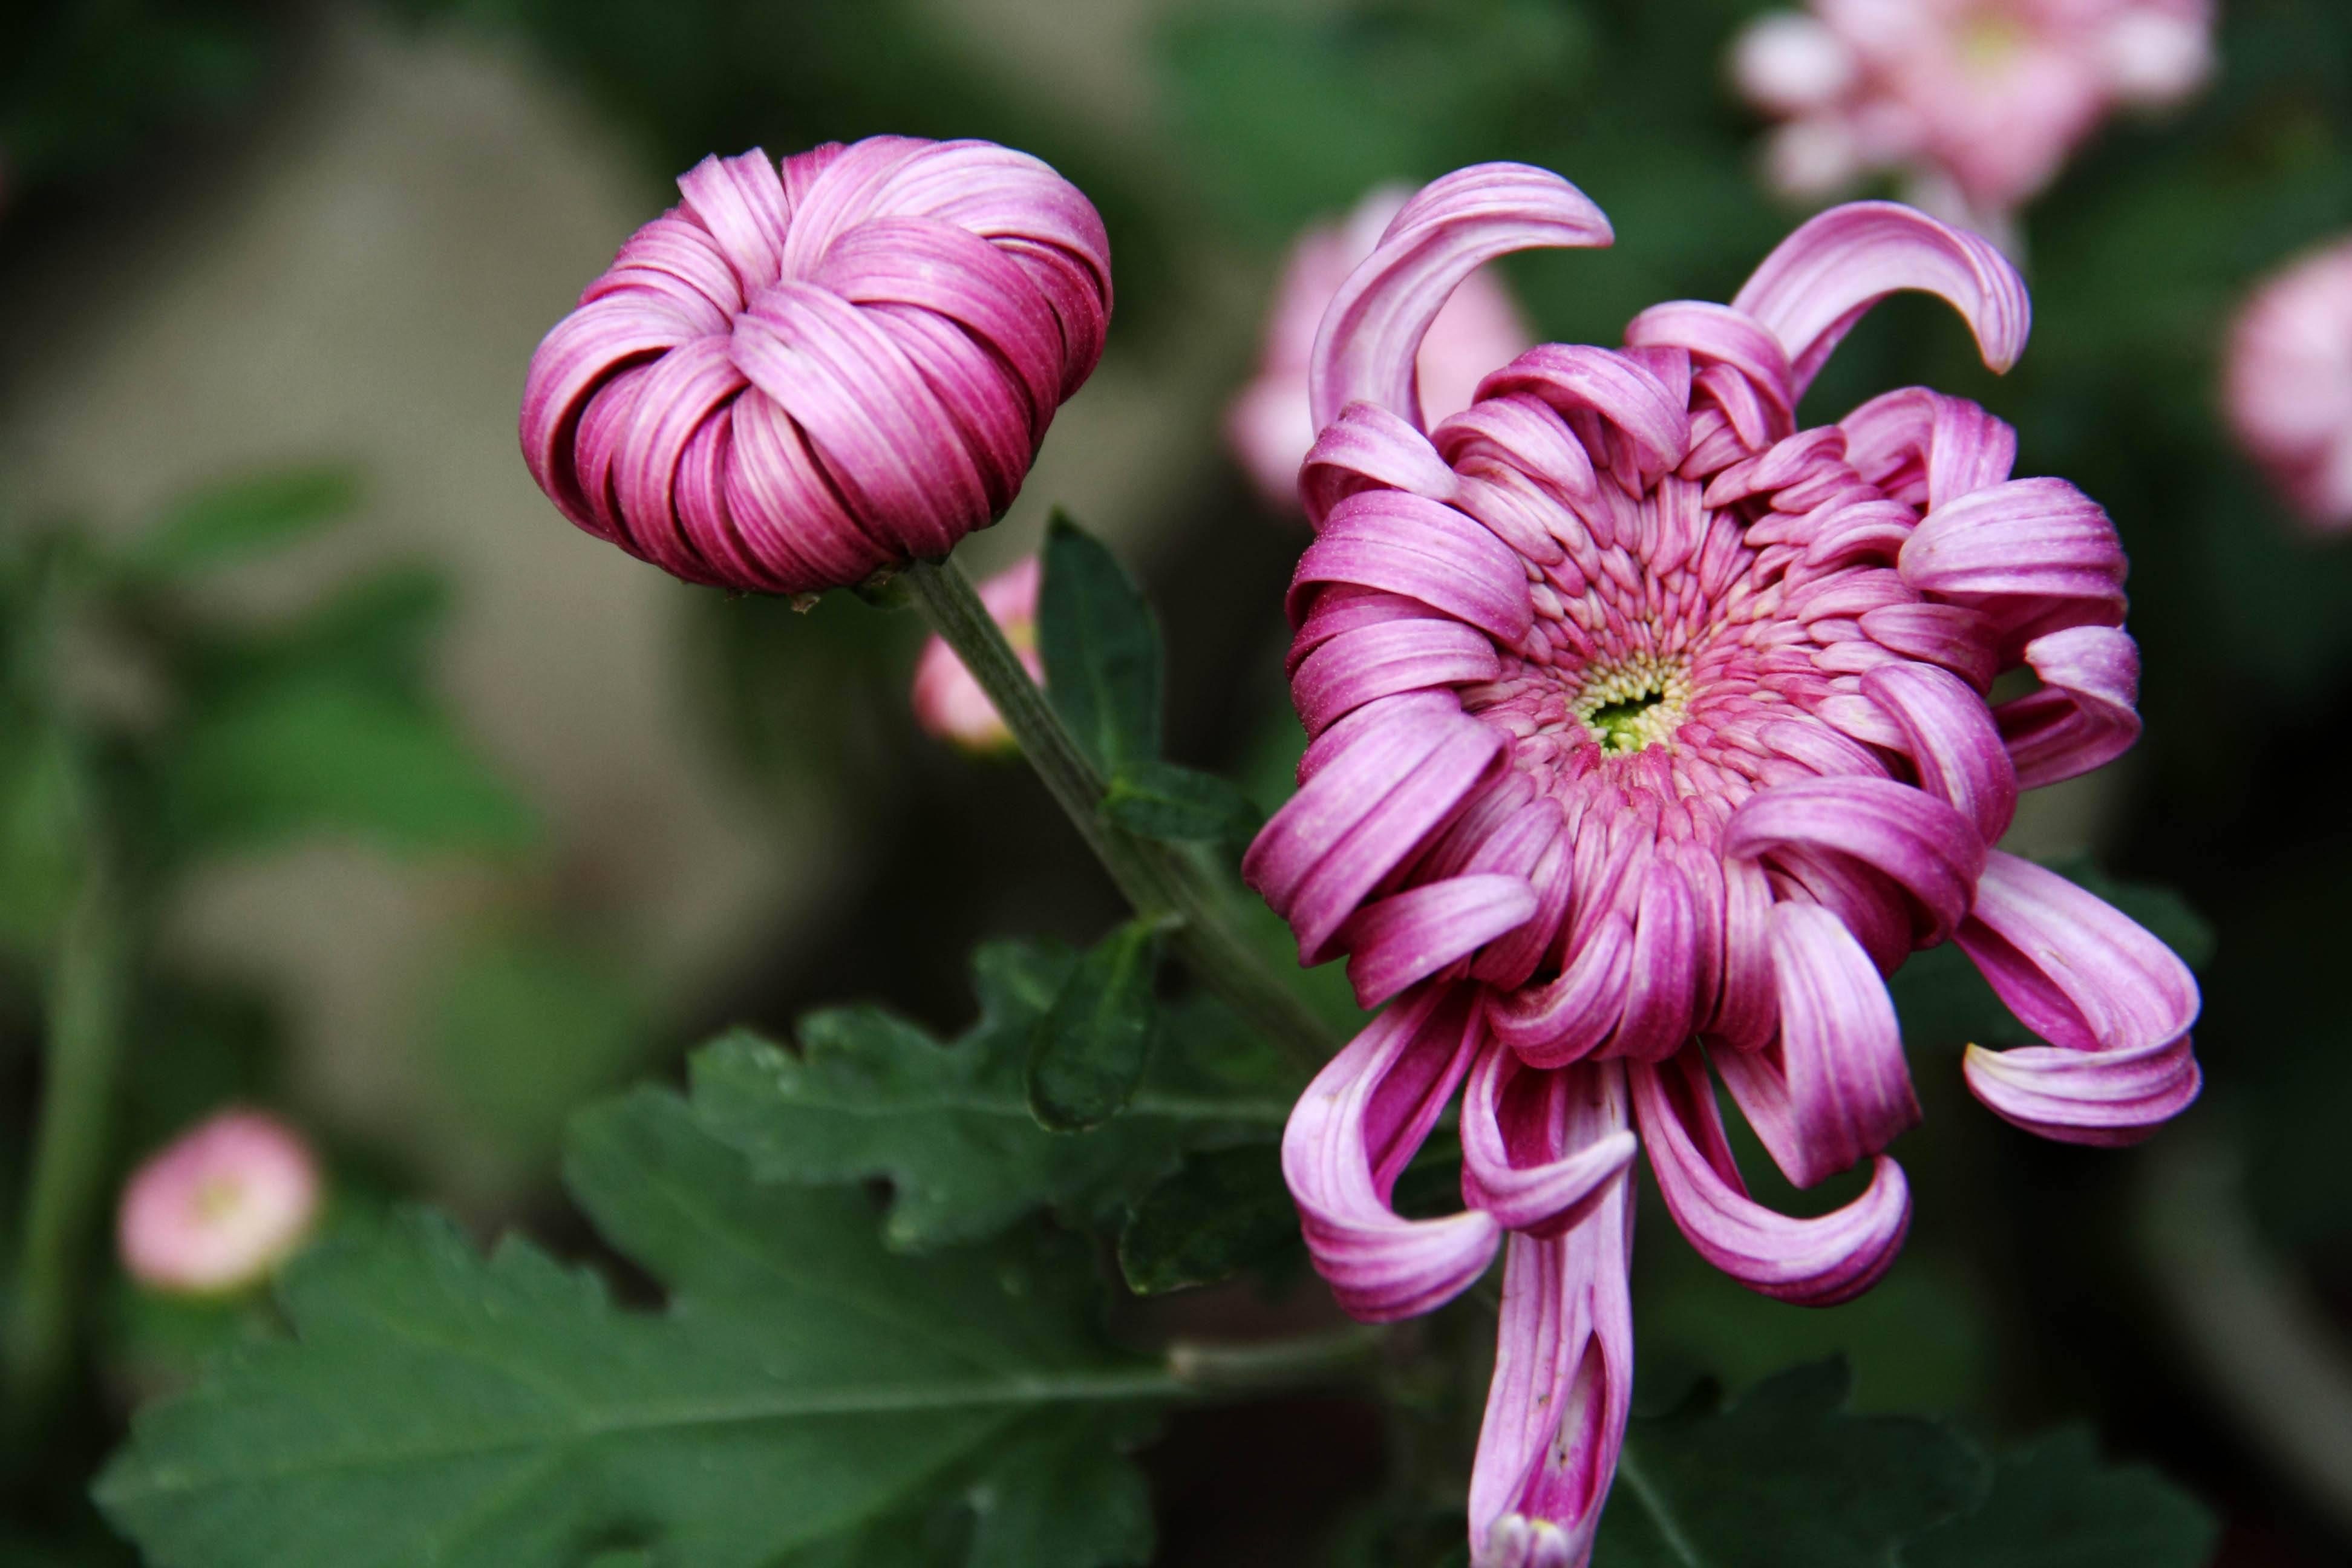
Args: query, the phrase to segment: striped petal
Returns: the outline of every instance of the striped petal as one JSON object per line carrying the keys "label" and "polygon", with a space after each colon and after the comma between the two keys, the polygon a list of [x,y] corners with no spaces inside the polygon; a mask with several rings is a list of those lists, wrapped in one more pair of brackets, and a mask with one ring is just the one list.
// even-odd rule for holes
{"label": "striped petal", "polygon": [[1958,810],[1916,788],[1878,777],[1838,777],[1794,781],[1752,795],[1734,813],[1724,832],[1723,851],[1727,858],[1763,857],[1783,847],[1836,853],[1884,876],[1910,895],[1927,920],[1919,942],[1927,946],[1946,939],[1967,913],[1986,851],[1976,827]]}
{"label": "striped petal", "polygon": [[1475,165],[1444,176],[1426,186],[1398,214],[1372,255],[1356,269],[1331,301],[1318,337],[1310,368],[1310,402],[1316,428],[1327,426],[1351,402],[1371,402],[1423,428],[1415,370],[1422,341],[1451,294],[1473,271],[1501,255],[1534,247],[1606,247],[1614,237],[1601,209],[1559,176],[1528,165],[1502,163]]}
{"label": "striped petal", "polygon": [[1973,823],[1982,842],[1990,845],[2006,831],[2013,816],[2020,783],[1993,717],[1978,692],[1948,670],[1923,664],[1898,663],[1867,671],[1862,677],[1863,693],[1888,711],[1902,730],[1923,789],[1953,806]]}
{"label": "striped petal", "polygon": [[1631,1163],[1638,1144],[1631,1130],[1622,1071],[1601,1064],[1581,1064],[1553,1071],[1528,1068],[1509,1050],[1488,1049],[1479,1056],[1465,1085],[1461,1123],[1465,1200],[1470,1206],[1486,1210],[1507,1229],[1549,1238],[1580,1223]]}
{"label": "striped petal", "polygon": [[1336,944],[1350,952],[1347,970],[1360,1005],[1370,1009],[1521,924],[1537,913],[1538,896],[1525,877],[1480,872],[1426,883],[1361,907],[1342,928]]}
{"label": "striped petal", "polygon": [[1473,1004],[1464,987],[1430,987],[1396,1003],[1328,1064],[1301,1096],[1286,1127],[1282,1154],[1286,1180],[1299,1209],[1309,1254],[1343,1309],[1365,1321],[1388,1321],[1431,1310],[1474,1283],[1491,1261],[1502,1233],[1494,1218],[1475,1209],[1441,1219],[1408,1220],[1397,1215],[1390,1202],[1395,1181],[1441,1115],[1479,1044]]}
{"label": "striped petal", "polygon": [[2024,660],[2044,682],[2043,689],[2002,704],[1992,712],[2023,788],[2037,788],[2093,771],[2127,751],[2138,737],[2142,724],[2136,710],[2140,660],[2135,641],[2119,627],[2081,626],[2052,633],[2025,645]]}
{"label": "striped petal", "polygon": [[2201,1005],[2195,979],[2173,952],[2131,920],[2067,879],[2021,858],[1996,850],[1989,858],[1973,912],[1956,938],[2012,1013],[2048,1044],[1993,1052],[1970,1045],[1965,1063],[1966,1080],[1978,1098],[2008,1121],[2056,1141],[2106,1145],[2136,1142],[2195,1100],[2202,1082],[2189,1033]]}
{"label": "striped petal", "polygon": [[1829,1215],[1801,1219],[1780,1215],[1749,1199],[1727,1141],[1703,1059],[1687,1050],[1665,1064],[1633,1063],[1628,1069],[1637,1123],[1667,1208],[1685,1235],[1706,1260],[1754,1291],[1801,1306],[1832,1306],[1864,1293],[1890,1268],[1907,1232],[1910,1209],[1907,1184],[1897,1163],[1883,1155],[1876,1158],[1870,1184],[1858,1198]]}

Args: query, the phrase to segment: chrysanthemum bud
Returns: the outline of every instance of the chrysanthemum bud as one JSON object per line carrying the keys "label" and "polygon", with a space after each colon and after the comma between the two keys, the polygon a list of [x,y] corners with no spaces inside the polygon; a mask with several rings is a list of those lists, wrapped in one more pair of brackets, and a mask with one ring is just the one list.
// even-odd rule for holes
{"label": "chrysanthemum bud", "polygon": [[[1000,753],[1014,748],[1016,740],[982,687],[943,638],[934,635],[925,647],[916,670],[911,697],[915,717],[925,731],[975,753]],[[1043,659],[1037,649],[1035,623],[1042,577],[1041,560],[1034,554],[980,585],[978,595],[1034,681],[1044,684]]]}
{"label": "chrysanthemum bud", "polygon": [[1038,159],[987,142],[877,137],[771,161],[762,152],[706,160],[679,179],[682,203],[636,232],[532,357],[520,421],[523,455],[540,486],[578,526],[688,581],[795,595],[855,584],[913,558],[935,559],[1003,514],[1016,494],[1056,408],[1084,383],[1098,360],[1112,300],[1108,240],[1098,215],[1082,194]]}
{"label": "chrysanthemum bud", "polygon": [[136,1171],[124,1189],[118,1217],[118,1242],[123,1266],[134,1281],[159,1291],[209,1295],[234,1291],[257,1281],[301,1244],[318,1215],[322,1187],[315,1158],[302,1137],[272,1117],[256,1111],[228,1111],[204,1122],[151,1158]]}

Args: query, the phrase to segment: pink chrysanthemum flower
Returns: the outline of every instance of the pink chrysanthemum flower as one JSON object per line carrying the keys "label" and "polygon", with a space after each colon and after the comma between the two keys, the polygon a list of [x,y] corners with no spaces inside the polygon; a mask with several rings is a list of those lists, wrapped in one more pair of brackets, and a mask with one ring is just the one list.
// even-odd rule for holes
{"label": "pink chrysanthemum flower", "polygon": [[1872,170],[1905,170],[1920,196],[1990,232],[2006,226],[2011,212],[2043,188],[2099,122],[2119,106],[2157,107],[2179,101],[2200,85],[2211,68],[2211,0],[1811,0],[1810,12],[1771,13],[1750,26],[1734,45],[1734,81],[1757,107],[1785,121],[1767,147],[1766,174],[1784,193],[1807,198],[1835,194]]}
{"label": "pink chrysanthemum flower", "polygon": [[151,1158],[135,1172],[123,1191],[118,1219],[118,1244],[123,1266],[132,1279],[152,1289],[192,1294],[227,1293],[257,1282],[299,1245],[315,1221],[322,1196],[320,1173],[310,1148],[299,1135],[272,1117],[256,1111],[228,1111],[198,1125]]}
{"label": "pink chrysanthemum flower", "polygon": [[[919,660],[910,698],[918,723],[928,732],[970,752],[995,754],[1014,749],[1017,741],[982,689],[942,637],[930,637]],[[1035,621],[1042,582],[1042,562],[1033,554],[978,586],[979,596],[1033,680],[1044,684],[1044,668],[1037,645]]]}
{"label": "pink chrysanthemum flower", "polygon": [[[1833,426],[1798,430],[1793,410],[1837,341],[1882,296],[1918,289],[1951,301],[1996,369],[2021,353],[2030,307],[2018,275],[1988,243],[1891,203],[1846,205],[1812,219],[1769,256],[1731,304],[1662,303],[1634,319],[1622,350],[1546,344],[1487,375],[1471,408],[1425,431],[1412,381],[1416,345],[1450,289],[1476,266],[1516,247],[1609,244],[1601,212],[1550,173],[1504,163],[1459,171],[1422,191],[1331,304],[1312,370],[1318,437],[1301,481],[1317,531],[1291,587],[1293,698],[1310,737],[1297,792],[1251,847],[1244,873],[1294,928],[1306,963],[1344,954],[1360,1001],[1387,1010],[1318,1076],[1289,1121],[1284,1163],[1315,1261],[1348,1310],[1375,1321],[1429,1310],[1476,1280],[1508,1235],[1499,1353],[1470,1500],[1478,1568],[1581,1563],[1609,1485],[1630,1399],[1629,1181],[1637,1130],[1671,1213],[1705,1257],[1758,1291],[1821,1305],[1863,1291],[1888,1267],[1908,1224],[1906,1182],[1882,1149],[1918,1116],[1885,980],[1913,950],[1955,939],[2044,1046],[1967,1055],[1967,1082],[2000,1115],[2054,1139],[2109,1144],[2137,1139],[2195,1097],[2195,982],[2165,946],[2073,882],[1995,848],[2019,793],[2098,767],[2136,738],[2137,650],[2123,630],[2125,557],[2103,510],[2063,479],[2011,478],[2014,432],[1971,403],[1916,388],[1877,397]],[[1868,1190],[1832,1215],[1792,1220],[1748,1199],[1717,1114],[1716,1076],[1798,1185],[1871,1160]],[[1465,1210],[1444,1219],[1400,1218],[1390,1189],[1459,1087]],[[1992,705],[1992,681],[2022,666],[2040,689]]]}
{"label": "pink chrysanthemum flower", "polygon": [[[1328,305],[1356,268],[1371,254],[1410,193],[1402,187],[1384,186],[1369,193],[1342,224],[1309,228],[1294,245],[1265,324],[1259,370],[1229,408],[1225,427],[1229,445],[1268,502],[1280,510],[1297,510],[1299,468],[1317,433],[1309,410],[1308,374],[1316,336]],[[1434,319],[1416,357],[1420,393],[1433,416],[1442,417],[1467,407],[1484,374],[1531,346],[1533,340],[1505,282],[1490,270],[1465,279]]]}
{"label": "pink chrysanthemum flower", "polygon": [[533,354],[520,421],[523,455],[540,486],[577,526],[691,582],[793,595],[858,584],[887,566],[945,556],[961,538],[1001,517],[1016,494],[1057,407],[1085,382],[1099,357],[1112,300],[1108,243],[1098,215],[1082,194],[1034,157],[982,142],[874,137],[851,145],[827,144],[773,163],[761,152],[704,162],[679,179],[682,204],[637,231]]}
{"label": "pink chrysanthemum flower", "polygon": [[2352,527],[2352,239],[2342,239],[2284,270],[2261,287],[2242,312],[2231,333],[2225,373],[2224,401],[2231,423],[2245,448],[2265,466],[2298,510],[2315,526],[2332,531]]}

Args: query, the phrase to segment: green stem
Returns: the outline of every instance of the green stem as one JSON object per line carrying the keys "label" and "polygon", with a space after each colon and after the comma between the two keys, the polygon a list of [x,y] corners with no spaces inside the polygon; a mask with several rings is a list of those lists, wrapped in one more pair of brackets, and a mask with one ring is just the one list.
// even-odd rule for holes
{"label": "green stem", "polygon": [[1295,992],[1269,969],[1234,922],[1226,902],[1182,856],[1116,827],[1101,813],[1106,782],[1015,655],[961,569],[950,560],[910,564],[903,577],[933,628],[950,646],[992,700],[1038,775],[1133,908],[1145,918],[1171,920],[1171,944],[1203,984],[1312,1070],[1331,1057],[1338,1043]]}
{"label": "green stem", "polygon": [[1377,1325],[1351,1325],[1344,1329],[1284,1340],[1234,1344],[1218,1344],[1180,1340],[1171,1344],[1166,1353],[1168,1370],[1181,1384],[1204,1390],[1260,1389],[1345,1381],[1359,1374],[1382,1352],[1388,1331]]}
{"label": "green stem", "polygon": [[21,1239],[16,1312],[8,1325],[5,1347],[12,1422],[21,1429],[37,1424],[70,1369],[85,1250],[100,1205],[121,1049],[131,950],[114,871],[93,836],[92,854],[60,939],[49,984],[47,1054]]}

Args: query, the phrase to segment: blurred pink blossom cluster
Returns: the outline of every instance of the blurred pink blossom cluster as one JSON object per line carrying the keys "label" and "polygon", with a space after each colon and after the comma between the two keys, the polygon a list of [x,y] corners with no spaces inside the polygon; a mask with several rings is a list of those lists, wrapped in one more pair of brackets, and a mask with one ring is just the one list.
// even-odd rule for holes
{"label": "blurred pink blossom cluster", "polygon": [[1914,202],[2000,239],[2015,210],[2051,183],[2068,157],[2107,115],[2120,108],[2155,109],[2180,101],[2199,88],[2211,70],[2212,0],[1810,0],[1806,9],[1770,13],[1750,25],[1733,46],[1732,73],[1739,90],[1760,110],[1783,121],[1767,143],[1764,166],[1771,184],[1791,197],[1825,198],[1844,192],[1872,173],[1899,172]]}
{"label": "blurred pink blossom cluster", "polygon": [[[930,637],[918,662],[910,700],[919,725],[930,734],[974,754],[1003,754],[1017,751],[1017,741],[982,687],[942,637]],[[979,585],[979,596],[1033,680],[1044,685],[1044,670],[1035,626],[1042,580],[1042,559],[1034,553]]]}
{"label": "blurred pink blossom cluster", "polygon": [[2332,531],[2352,528],[2352,237],[2346,237],[2282,271],[2258,289],[2238,318],[2230,343],[2224,389],[2227,412],[2242,443],[2269,470],[2291,500],[2312,524]]}
{"label": "blurred pink blossom cluster", "polygon": [[301,1245],[319,1216],[323,1185],[315,1155],[300,1134],[271,1116],[254,1110],[228,1110],[190,1131],[140,1166],[123,1190],[118,1219],[118,1244],[125,1271],[143,1287],[163,1292],[204,1295],[231,1293],[257,1283]]}
{"label": "blurred pink blossom cluster", "polygon": [[[1229,409],[1226,430],[1230,447],[1271,504],[1292,512],[1301,510],[1297,474],[1317,432],[1309,409],[1308,366],[1326,308],[1355,268],[1370,256],[1411,193],[1402,186],[1381,186],[1367,195],[1343,222],[1309,228],[1295,241],[1266,322],[1259,369]],[[1469,407],[1481,376],[1532,346],[1532,338],[1507,286],[1490,270],[1469,278],[1441,310],[1420,350],[1417,364],[1422,400],[1433,421]]]}

